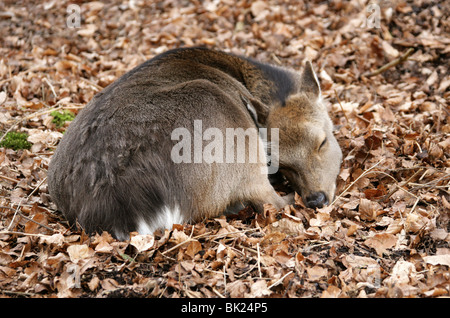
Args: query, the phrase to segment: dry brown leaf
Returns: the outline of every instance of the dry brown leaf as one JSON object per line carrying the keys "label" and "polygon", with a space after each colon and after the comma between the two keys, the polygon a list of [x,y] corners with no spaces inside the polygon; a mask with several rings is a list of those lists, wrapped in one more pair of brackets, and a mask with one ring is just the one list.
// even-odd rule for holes
{"label": "dry brown leaf", "polygon": [[33,216],[32,220],[28,221],[25,225],[25,233],[40,233],[42,228],[40,224],[45,225],[49,224],[48,223],[46,214],[41,213],[37,213]]}
{"label": "dry brown leaf", "polygon": [[379,233],[381,234],[376,234],[370,238],[365,240],[364,244],[370,247],[375,249],[377,253],[380,257],[390,248],[394,247],[395,246],[397,242],[397,238],[395,235],[387,233]]}
{"label": "dry brown leaf", "polygon": [[255,21],[259,21],[265,18],[269,12],[268,4],[264,1],[261,1],[257,0],[259,1],[252,2],[251,9],[251,11],[254,17],[255,17]]}
{"label": "dry brown leaf", "polygon": [[[311,218],[310,221],[310,226],[314,227],[318,227],[326,225],[331,218],[329,213],[318,212],[315,216],[315,218]],[[328,206],[328,208],[332,209],[332,206]]]}
{"label": "dry brown leaf", "polygon": [[142,252],[146,251],[150,249],[154,246],[155,240],[155,239],[153,235],[136,235],[131,238],[130,243],[132,245],[139,251],[137,252]]}
{"label": "dry brown leaf", "polygon": [[202,246],[200,242],[196,240],[193,240],[193,241],[189,243],[186,249],[185,254],[189,255],[193,259],[195,255],[202,250]]}
{"label": "dry brown leaf", "polygon": [[386,286],[405,285],[410,284],[414,284],[418,281],[423,278],[423,274],[417,273],[415,266],[411,262],[405,261],[398,261],[395,265],[391,272],[390,277],[386,278],[383,282]]}
{"label": "dry brown leaf", "polygon": [[273,232],[269,234],[265,235],[261,243],[261,246],[265,246],[279,243],[285,239],[287,235],[286,233],[277,232]]}
{"label": "dry brown leaf", "polygon": [[237,280],[228,284],[227,285],[227,290],[229,291],[231,299],[232,298],[240,298],[244,297],[245,294],[247,294],[248,288],[247,289],[247,284],[245,283],[241,280]]}
{"label": "dry brown leaf", "polygon": [[64,135],[60,132],[45,130],[45,131],[38,129],[31,129],[27,131],[27,132],[29,136],[28,136],[27,140],[32,143],[35,144],[35,143],[39,143],[43,144],[46,148],[50,147],[54,147],[59,141],[62,137]]}
{"label": "dry brown leaf", "polygon": [[70,258],[70,259],[73,263],[77,263],[79,260],[83,260],[89,258],[93,256],[94,252],[88,245],[84,244],[74,244],[76,245],[71,245],[67,248],[67,252]]}
{"label": "dry brown leaf", "polygon": [[95,248],[95,252],[102,253],[108,253],[112,252],[114,248],[106,241],[101,241]]}
{"label": "dry brown leaf", "polygon": [[1,91],[0,94],[0,105],[1,105],[6,101],[7,97],[7,95],[5,91]]}
{"label": "dry brown leaf", "polygon": [[319,281],[327,277],[328,273],[328,269],[324,267],[315,265],[317,266],[307,267],[306,269],[310,281],[315,282]]}
{"label": "dry brown leaf", "polygon": [[427,256],[423,257],[425,261],[427,264],[436,265],[444,265],[448,267],[450,267],[450,254],[446,254],[444,255],[437,255]]}
{"label": "dry brown leaf", "polygon": [[101,279],[100,284],[103,290],[108,291],[110,291],[118,289],[120,286],[120,284],[115,280],[111,278],[106,278],[102,280]]}
{"label": "dry brown leaf", "polygon": [[96,25],[92,24],[87,24],[81,29],[77,31],[77,34],[83,37],[92,37],[97,30],[98,28]]}
{"label": "dry brown leaf", "polygon": [[46,244],[50,245],[61,246],[65,243],[65,239],[63,235],[61,233],[57,233],[50,236],[41,236],[39,239],[40,244]]}
{"label": "dry brown leaf", "polygon": [[381,205],[377,202],[362,198],[361,197],[359,204],[359,214],[361,218],[361,219],[371,221],[375,220],[378,215],[382,209]]}
{"label": "dry brown leaf", "polygon": [[[297,222],[289,218],[282,218],[282,219],[269,225],[269,228],[275,233],[282,233],[286,235],[291,235],[296,236],[301,235],[304,231],[304,227],[302,222]],[[279,235],[281,240],[284,238],[283,235]],[[270,239],[267,237],[265,237],[265,241],[266,240]],[[273,237],[271,240],[274,241]]]}
{"label": "dry brown leaf", "polygon": [[175,243],[175,244],[179,244],[189,239],[189,236],[182,231],[180,231],[177,229],[176,229],[172,232],[171,239],[169,239]]}
{"label": "dry brown leaf", "polygon": [[250,298],[257,298],[267,296],[271,294],[272,292],[268,288],[267,282],[264,280],[258,280],[252,284],[250,288],[250,293],[245,294],[245,297]]}
{"label": "dry brown leaf", "polygon": [[89,281],[88,286],[91,291],[94,291],[99,287],[100,283],[100,279],[96,276],[95,276]]}
{"label": "dry brown leaf", "polygon": [[341,296],[342,290],[337,287],[333,285],[329,285],[327,289],[322,293],[321,298],[338,298]]}
{"label": "dry brown leaf", "polygon": [[411,213],[407,214],[405,222],[405,229],[409,232],[416,233],[429,223],[430,221],[429,219],[425,217],[414,212],[415,213]]}
{"label": "dry brown leaf", "polygon": [[350,267],[354,267],[365,268],[369,266],[378,266],[378,264],[376,260],[372,258],[350,254],[351,255],[347,255],[344,259],[344,265],[349,268]]}
{"label": "dry brown leaf", "polygon": [[346,235],[349,236],[351,236],[357,231],[358,227],[357,225],[353,224],[348,228]]}
{"label": "dry brown leaf", "polygon": [[[450,97],[449,65],[441,62],[450,49],[442,22],[447,13],[438,2],[423,5],[422,0],[412,5],[406,2],[393,6],[381,5],[380,29],[368,26],[368,11],[355,1],[324,3],[298,3],[238,0],[231,5],[226,1],[186,2],[184,6],[174,6],[170,0],[147,6],[143,1],[81,2],[81,27],[70,29],[65,24],[69,2],[62,0],[43,3],[23,2],[20,7],[9,1],[4,3],[0,13],[0,130],[27,132],[33,145],[30,150],[0,149],[0,295],[10,297],[262,297],[448,297],[448,212],[450,205],[447,192],[450,138],[450,130],[447,101]],[[296,194],[295,202],[304,208],[280,211],[267,204],[262,214],[255,214],[251,208],[235,217],[222,217],[187,226],[181,225],[154,234],[155,243],[135,242],[144,252],[131,261],[126,256],[132,241],[118,242],[108,234],[91,235],[68,225],[51,200],[45,178],[52,155],[66,127],[57,129],[50,114],[53,109],[63,107],[78,113],[100,90],[145,60],[172,48],[198,45],[223,50],[299,70],[306,58],[313,59],[320,79],[324,105],[329,109],[336,136],[344,154],[336,191],[337,196],[375,163],[386,159],[343,193],[334,206],[313,211],[305,208],[302,199]],[[363,75],[381,68],[405,53],[409,47],[416,51],[407,59],[373,77]],[[22,214],[52,228],[53,232],[14,213],[19,205]],[[199,241],[192,238],[210,232]],[[313,225],[305,231],[300,223]],[[283,278],[286,269],[294,273]]]}

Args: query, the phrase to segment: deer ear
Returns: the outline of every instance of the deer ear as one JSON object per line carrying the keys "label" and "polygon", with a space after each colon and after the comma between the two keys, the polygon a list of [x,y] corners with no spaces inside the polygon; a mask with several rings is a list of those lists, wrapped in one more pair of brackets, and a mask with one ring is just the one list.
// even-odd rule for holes
{"label": "deer ear", "polygon": [[321,93],[320,86],[318,79],[310,61],[307,61],[301,77],[301,91],[313,94],[315,97],[319,97],[320,93]]}

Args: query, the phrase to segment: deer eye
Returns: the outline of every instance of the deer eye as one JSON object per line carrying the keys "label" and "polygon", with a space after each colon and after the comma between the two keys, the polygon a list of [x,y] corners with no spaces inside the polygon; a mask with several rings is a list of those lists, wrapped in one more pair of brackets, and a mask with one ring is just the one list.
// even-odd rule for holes
{"label": "deer eye", "polygon": [[325,138],[322,142],[319,147],[319,151],[324,147],[327,141],[327,140],[326,136]]}

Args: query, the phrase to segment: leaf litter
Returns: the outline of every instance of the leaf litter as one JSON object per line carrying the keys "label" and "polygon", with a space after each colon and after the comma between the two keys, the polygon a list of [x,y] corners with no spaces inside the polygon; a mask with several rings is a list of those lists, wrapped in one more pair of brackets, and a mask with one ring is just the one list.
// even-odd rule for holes
{"label": "leaf litter", "polygon": [[[396,297],[448,297],[450,291],[449,250],[450,186],[449,65],[450,37],[448,4],[418,0],[398,2],[380,2],[380,28],[367,27],[368,2],[335,0],[328,2],[224,1],[187,2],[167,1],[150,3],[117,1],[80,3],[82,20],[78,29],[66,25],[68,1],[50,1],[40,4],[5,2],[0,3],[0,123],[2,140],[8,131],[27,133],[31,149],[15,150],[0,147],[0,294],[4,297],[266,297],[280,298],[311,297],[373,298]],[[313,61],[320,80],[325,103],[329,109],[344,156],[341,172],[338,177],[337,196],[332,205],[316,210],[306,209],[297,195],[295,204],[279,211],[266,204],[263,214],[257,214],[249,207],[238,213],[194,224],[184,224],[150,235],[132,234],[128,241],[119,242],[106,232],[90,235],[69,226],[48,195],[46,172],[52,155],[69,122],[56,125],[52,113],[69,111],[75,115],[98,92],[134,66],[170,48],[194,45],[208,46],[299,69],[306,58]]]}

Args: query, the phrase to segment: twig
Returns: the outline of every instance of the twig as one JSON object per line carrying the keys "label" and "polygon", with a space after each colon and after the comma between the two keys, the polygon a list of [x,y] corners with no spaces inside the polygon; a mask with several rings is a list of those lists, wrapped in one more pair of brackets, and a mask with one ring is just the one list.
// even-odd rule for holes
{"label": "twig", "polygon": [[227,275],[226,270],[227,266],[228,268],[230,258],[228,258],[226,263],[227,263],[228,263],[228,265],[226,264],[223,266],[223,277],[224,289],[225,294],[227,290],[227,281],[226,277]]}
{"label": "twig", "polygon": [[337,196],[331,204],[332,205],[349,190],[357,181],[368,173],[385,160],[385,158],[382,158],[382,159],[367,170],[365,171],[348,186],[342,193]]}
{"label": "twig", "polygon": [[[398,189],[404,190],[404,191],[409,193],[410,192],[406,190],[401,187],[405,186],[423,170],[424,169],[419,169],[407,180],[399,184],[396,184],[396,187],[383,197],[383,201],[385,201],[391,197]],[[417,198],[416,196],[412,194],[414,196]]]}
{"label": "twig", "polygon": [[240,278],[247,275],[249,273],[254,270],[254,268],[258,266],[258,264],[254,264],[251,268],[250,266],[250,269],[243,273],[239,275],[235,275],[236,278]]}
{"label": "twig", "polygon": [[224,295],[220,294],[219,290],[218,292],[213,286],[212,291],[221,298],[226,298]]}
{"label": "twig", "polygon": [[411,214],[415,209],[420,200],[421,200],[419,196],[415,202],[413,206],[409,212]]}
{"label": "twig", "polygon": [[275,286],[281,283],[284,279],[286,277],[292,273],[294,272],[292,271],[290,271],[274,283],[267,287],[267,289],[270,289]]}
{"label": "twig", "polygon": [[[422,188],[438,188],[442,186],[440,186],[436,185],[440,182],[449,178],[450,178],[450,174],[447,174],[443,176],[436,179],[434,179],[428,182],[423,184],[413,183],[411,182],[410,184],[414,186],[412,190],[414,190]],[[447,187],[450,185],[445,185],[443,187]]]}
{"label": "twig", "polygon": [[81,80],[91,85],[92,85],[92,86],[97,92],[103,90],[103,87],[102,87],[95,83],[85,78],[81,77],[80,78]]}
{"label": "twig", "polygon": [[[6,176],[0,175],[0,179],[1,178],[8,181],[15,183],[19,183],[20,181],[16,179],[11,178]],[[1,142],[1,138],[0,140]]]}
{"label": "twig", "polygon": [[46,77],[44,77],[44,81],[48,84],[55,98],[57,98],[57,95],[52,84],[50,82]]}
{"label": "twig", "polygon": [[34,293],[24,292],[14,291],[0,290],[0,293],[12,295],[21,296],[35,296],[38,294]]}
{"label": "twig", "polygon": [[[47,178],[48,177],[44,177],[40,182],[26,198],[22,198],[18,205],[16,209],[16,211],[7,229],[8,230],[10,230],[17,214],[19,213],[20,214],[19,210],[22,203],[24,199],[28,200],[31,196],[32,195],[36,192],[43,183]],[[52,230],[53,232],[53,229]]]}
{"label": "twig", "polygon": [[3,140],[8,133],[9,132],[19,123],[23,120],[21,119],[17,120],[16,120],[12,126],[8,128],[5,132],[0,138],[0,143]]}
{"label": "twig", "polygon": [[6,230],[4,231],[0,231],[0,234],[13,234],[26,236],[30,236],[47,237],[51,237],[51,235],[42,234],[36,233],[28,233],[16,231],[12,231]]}
{"label": "twig", "polygon": [[390,68],[399,64],[406,60],[413,52],[415,50],[412,48],[410,48],[406,51],[407,52],[398,58],[384,65],[375,71],[364,74],[363,75],[363,76],[368,77],[372,77],[378,75],[383,72]]}
{"label": "twig", "polygon": [[312,249],[318,247],[330,244],[333,242],[331,241],[325,241],[327,242],[322,242],[318,244],[314,245],[308,246],[301,251],[303,252],[308,252]]}
{"label": "twig", "polygon": [[60,106],[62,99],[55,104],[57,106],[50,109],[48,109],[41,111],[36,112],[29,115],[23,118],[22,118],[15,123],[14,124],[13,126],[17,125],[17,123],[22,121],[26,121],[32,118],[49,113],[61,109],[81,109],[85,107],[84,105],[80,106]]}
{"label": "twig", "polygon": [[[231,232],[219,234],[214,234],[208,237],[209,238],[213,238],[215,239],[225,237],[232,234],[244,233],[248,232],[257,231],[261,229],[255,228],[250,228],[252,229],[242,230]],[[210,231],[209,233],[211,233]]]}
{"label": "twig", "polygon": [[350,123],[349,119],[346,114],[342,105],[336,89],[334,89],[334,90],[336,97],[337,100],[344,115],[344,117],[345,117],[348,124]]}
{"label": "twig", "polygon": [[168,287],[168,285],[166,281],[166,286],[165,287],[161,292],[158,298],[162,298],[164,294]]}
{"label": "twig", "polygon": [[32,219],[26,216],[21,212],[13,208],[6,206],[0,206],[0,209],[9,209],[13,211],[17,211],[15,213],[20,215],[22,217],[36,224],[49,230],[53,232],[55,232],[54,229],[51,228]]}
{"label": "twig", "polygon": [[[12,124],[0,138],[0,142],[2,141],[7,134],[9,132],[21,122],[26,121],[37,116],[43,115],[47,113],[50,113],[56,110],[61,109],[80,109],[84,108],[84,104],[83,106],[66,106],[60,107],[59,105],[61,101],[60,101],[55,104],[58,107],[53,107],[53,108],[42,111],[35,112],[23,118],[21,118],[13,122]],[[8,124],[12,122],[13,121],[8,121]]]}
{"label": "twig", "polygon": [[21,212],[19,210],[18,213],[19,215],[27,220],[32,222],[53,232],[54,232],[54,229],[51,228],[34,220],[33,219],[26,216]]}
{"label": "twig", "polygon": [[165,251],[160,254],[164,255],[169,252],[185,244],[195,240],[199,238],[207,235],[211,233],[212,232],[206,232],[208,233],[204,233],[195,237],[190,238],[180,243]]}
{"label": "twig", "polygon": [[[164,255],[169,252],[185,244],[195,240],[201,237],[203,237],[208,235],[212,232],[208,232],[203,234],[191,238],[191,237],[186,240],[182,242],[163,252],[162,251],[162,255]],[[245,230],[232,232],[227,233],[210,235],[208,238],[212,238],[216,239],[218,238],[227,236],[231,234],[244,233],[246,232],[258,230],[259,229],[247,229],[249,230]]]}
{"label": "twig", "polygon": [[260,263],[261,263],[260,258],[260,252],[259,243],[257,243],[257,262],[259,274],[259,277],[262,278],[262,275]]}
{"label": "twig", "polygon": [[[54,68],[52,67],[46,67],[40,66],[36,66],[27,70],[20,72],[14,76],[24,75],[30,72],[39,71],[44,71]],[[0,80],[0,86],[12,80],[13,79],[13,75],[12,77],[10,73],[10,77],[8,79]]]}

